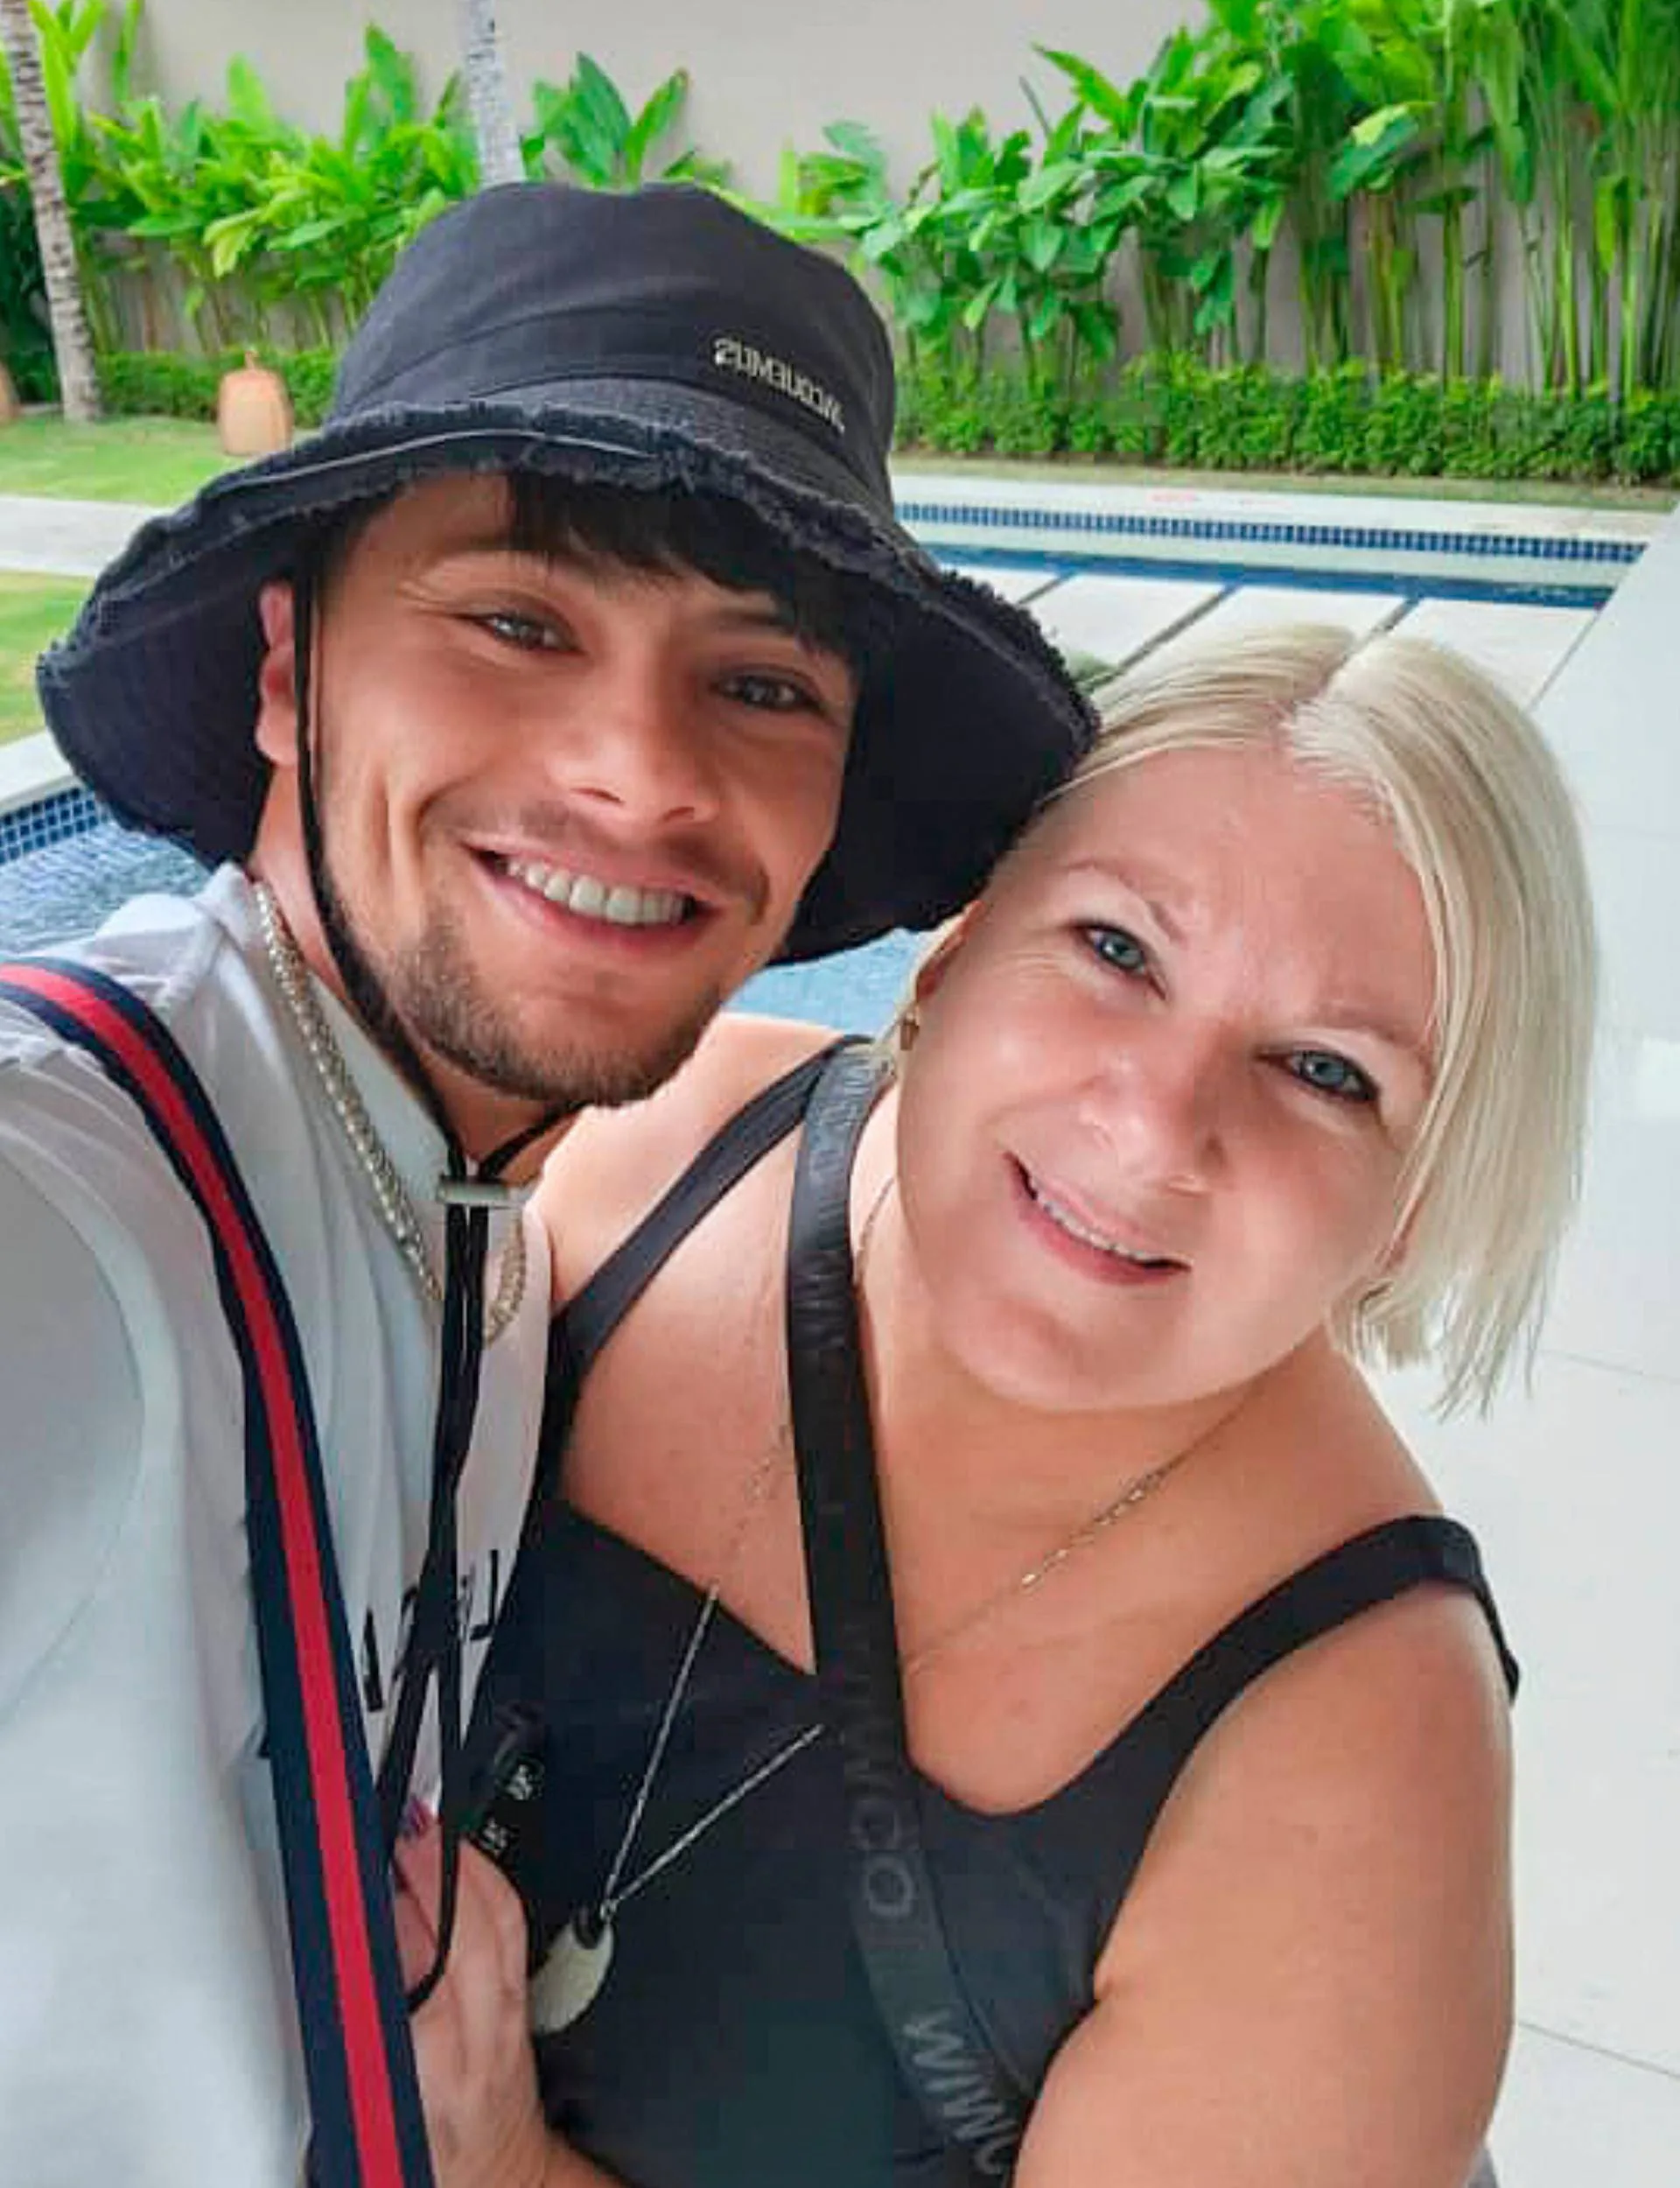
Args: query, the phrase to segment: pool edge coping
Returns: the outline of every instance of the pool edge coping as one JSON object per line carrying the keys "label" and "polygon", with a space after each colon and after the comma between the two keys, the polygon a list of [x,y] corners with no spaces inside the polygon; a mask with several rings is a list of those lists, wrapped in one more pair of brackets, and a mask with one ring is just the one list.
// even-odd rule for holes
{"label": "pool edge coping", "polygon": [[76,787],[78,779],[48,730],[45,728],[0,746],[0,819],[39,803],[46,797]]}
{"label": "pool edge coping", "polygon": [[[1339,575],[1362,591],[1379,577],[1404,587],[1431,579],[1442,589],[1530,601],[1572,580],[1602,583],[1607,593],[1638,560],[1654,527],[1650,513],[1541,503],[1443,502],[1402,494],[1326,495],[1259,487],[1245,490],[1075,479],[1062,481],[916,466],[893,469],[895,494],[906,523],[931,551],[976,565],[1010,559],[1075,564],[1087,572],[1129,565],[1131,574],[1184,575],[1185,548],[1196,544],[1236,550],[1255,574],[1312,589]],[[83,787],[46,727],[0,747],[0,866],[24,853],[6,841],[21,834],[15,817]],[[1410,544],[1450,517],[1460,536],[1523,541],[1528,555],[1466,550],[1457,569],[1443,570],[1444,547]],[[1197,573],[1216,581],[1228,575],[1223,565],[1197,555]],[[143,522],[157,513],[148,505],[104,504]],[[985,543],[962,535],[982,522],[990,536]],[[1468,566],[1501,571],[1479,583]]]}

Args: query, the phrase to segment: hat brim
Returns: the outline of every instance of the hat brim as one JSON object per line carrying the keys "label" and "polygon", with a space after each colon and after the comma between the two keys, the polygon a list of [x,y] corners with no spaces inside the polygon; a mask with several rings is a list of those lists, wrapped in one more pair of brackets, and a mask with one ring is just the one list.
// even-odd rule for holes
{"label": "hat brim", "polygon": [[269,775],[252,739],[262,642],[256,601],[262,583],[290,572],[320,522],[335,512],[447,473],[534,471],[640,491],[681,489],[720,495],[745,506],[791,549],[875,586],[897,607],[891,653],[865,677],[834,842],[808,888],[780,956],[791,962],[864,942],[892,927],[931,925],[974,895],[1005,845],[1072,766],[1091,733],[1090,713],[1035,623],[980,585],[937,566],[839,459],[774,417],[686,384],[617,379],[508,392],[492,404],[371,414],[323,431],[285,453],[220,476],[181,509],[147,523],[98,581],[72,632],[43,658],[38,678],[46,718],[70,763],[126,823],[176,838],[211,865],[249,852]]}

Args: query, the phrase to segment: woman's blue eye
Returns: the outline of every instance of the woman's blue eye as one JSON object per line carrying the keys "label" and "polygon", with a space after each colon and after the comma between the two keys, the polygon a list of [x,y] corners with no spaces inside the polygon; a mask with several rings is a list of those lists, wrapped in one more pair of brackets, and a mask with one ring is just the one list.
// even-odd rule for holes
{"label": "woman's blue eye", "polygon": [[1313,1090],[1340,1100],[1354,1103],[1371,1103],[1377,1098],[1378,1090],[1368,1075],[1346,1058],[1331,1052],[1307,1049],[1295,1052],[1288,1058],[1289,1067],[1298,1079]]}
{"label": "woman's blue eye", "polygon": [[1098,925],[1086,928],[1085,934],[1090,949],[1106,964],[1128,974],[1144,974],[1149,970],[1149,959],[1144,946],[1128,931],[1116,927]]}

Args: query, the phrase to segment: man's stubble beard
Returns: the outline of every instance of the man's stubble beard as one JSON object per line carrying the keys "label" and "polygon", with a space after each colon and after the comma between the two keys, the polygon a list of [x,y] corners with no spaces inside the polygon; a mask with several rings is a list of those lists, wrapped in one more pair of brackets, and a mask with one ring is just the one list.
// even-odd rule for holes
{"label": "man's stubble beard", "polygon": [[502,1094],[569,1112],[592,1106],[615,1106],[644,1099],[663,1084],[691,1055],[725,999],[717,989],[690,1006],[678,1022],[621,1038],[617,1043],[567,1041],[564,1032],[552,1042],[541,1043],[524,1036],[489,997],[474,974],[457,923],[447,912],[434,913],[418,942],[396,954],[392,964],[393,1001],[416,1035],[457,1069]]}
{"label": "man's stubble beard", "polygon": [[415,1045],[502,1096],[564,1115],[592,1106],[617,1106],[647,1098],[690,1058],[727,997],[719,987],[692,1005],[676,1023],[614,1042],[534,1041],[497,1005],[473,966],[458,921],[449,910],[432,908],[419,938],[388,953],[369,947],[366,924],[356,916],[332,874],[329,859],[324,876],[334,921],[376,985],[388,1023],[370,1028],[388,1049],[391,1022]]}

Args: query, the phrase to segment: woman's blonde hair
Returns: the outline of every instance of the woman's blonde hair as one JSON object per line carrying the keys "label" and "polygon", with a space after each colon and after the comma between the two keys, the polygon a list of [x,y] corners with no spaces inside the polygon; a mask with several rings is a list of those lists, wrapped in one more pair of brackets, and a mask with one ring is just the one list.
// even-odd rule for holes
{"label": "woman's blonde hair", "polygon": [[1596,949],[1589,885],[1573,804],[1552,754],[1526,715],[1488,679],[1450,650],[1398,635],[1361,641],[1342,628],[1285,627],[1145,666],[1102,693],[1101,735],[1061,795],[1166,751],[1267,742],[1383,815],[1420,883],[1436,959],[1432,1090],[1403,1174],[1392,1257],[1382,1278],[1338,1313],[1334,1336],[1356,1358],[1397,1366],[1432,1354],[1442,1370],[1444,1409],[1488,1399],[1514,1354],[1532,1357],[1559,1240],[1578,1192],[1596,1006]]}

